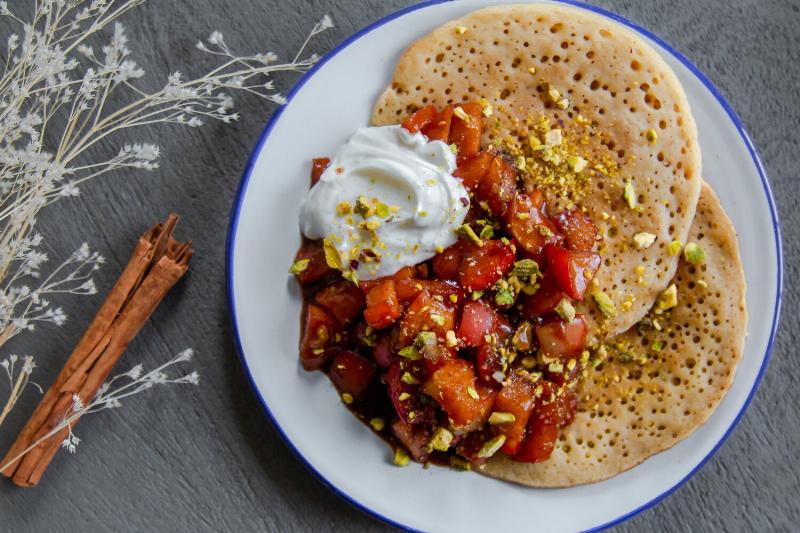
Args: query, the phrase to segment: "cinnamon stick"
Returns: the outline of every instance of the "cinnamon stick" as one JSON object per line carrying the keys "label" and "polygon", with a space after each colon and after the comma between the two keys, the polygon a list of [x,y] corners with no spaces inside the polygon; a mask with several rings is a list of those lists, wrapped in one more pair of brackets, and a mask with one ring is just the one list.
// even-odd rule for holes
{"label": "cinnamon stick", "polygon": [[[34,443],[49,433],[61,423],[73,402],[73,395],[77,394],[85,404],[92,400],[129,344],[141,329],[165,295],[186,272],[193,253],[190,248],[191,242],[178,242],[171,236],[179,218],[172,213],[163,224],[157,224],[140,237],[128,263],[53,384],[44,396],[6,455],[0,462],[1,473],[23,488],[36,486],[70,430],[66,427],[25,452]],[[72,428],[77,423],[77,419],[72,422]]]}

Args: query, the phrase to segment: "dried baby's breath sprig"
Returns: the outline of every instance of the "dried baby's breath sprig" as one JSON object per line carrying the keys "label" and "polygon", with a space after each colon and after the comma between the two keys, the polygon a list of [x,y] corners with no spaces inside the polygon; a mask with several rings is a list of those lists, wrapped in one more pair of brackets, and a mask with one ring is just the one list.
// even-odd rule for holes
{"label": "dried baby's breath sprig", "polygon": [[136,365],[126,372],[113,377],[102,385],[97,394],[88,404],[76,394],[73,395],[71,404],[61,420],[56,426],[17,455],[0,467],[1,472],[43,442],[67,428],[68,434],[61,443],[61,447],[66,449],[71,453],[75,453],[77,446],[81,441],[72,431],[73,424],[81,417],[107,409],[112,409],[120,407],[123,400],[153,387],[171,384],[190,384],[197,385],[199,381],[199,374],[195,371],[176,376],[168,373],[169,369],[177,364],[190,361],[193,356],[193,349],[185,349],[163,364],[145,373],[142,364]]}
{"label": "dried baby's breath sprig", "polygon": [[[0,16],[7,17],[18,30],[7,37],[4,50],[0,51],[0,347],[20,331],[31,330],[38,321],[62,325],[67,317],[61,308],[51,306],[48,294],[93,294],[95,290],[91,275],[102,263],[102,257],[83,246],[38,283],[47,255],[43,250],[43,237],[34,230],[41,209],[63,198],[79,196],[81,186],[88,180],[125,168],[152,170],[158,168],[159,146],[149,142],[109,146],[117,133],[137,127],[159,124],[175,124],[196,127],[211,119],[228,123],[238,118],[230,93],[238,91],[254,94],[276,105],[286,103],[285,97],[276,89],[271,78],[275,72],[305,72],[319,57],[305,52],[310,39],[333,25],[327,15],[315,25],[291,61],[282,63],[272,51],[240,56],[232,51],[219,31],[213,32],[196,46],[218,62],[201,76],[189,80],[180,72],[171,73],[156,91],[138,85],[146,71],[133,59],[130,44],[120,18],[145,0],[38,0],[10,9],[7,2],[0,2]],[[107,145],[105,152],[116,154],[98,161],[96,145]]]}
{"label": "dried baby's breath sprig", "polygon": [[0,414],[0,426],[8,414],[12,409],[28,384],[32,385],[42,392],[41,386],[29,379],[32,372],[36,365],[32,356],[26,355],[20,360],[16,354],[12,354],[0,361],[0,365],[4,370],[7,376],[10,389],[8,398]]}

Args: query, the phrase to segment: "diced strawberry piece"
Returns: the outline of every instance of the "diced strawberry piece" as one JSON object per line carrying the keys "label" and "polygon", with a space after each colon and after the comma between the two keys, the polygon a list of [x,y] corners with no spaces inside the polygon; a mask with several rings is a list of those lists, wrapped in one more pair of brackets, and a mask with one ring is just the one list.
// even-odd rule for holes
{"label": "diced strawberry piece", "polygon": [[556,227],[544,213],[542,193],[535,191],[530,195],[520,193],[516,195],[506,216],[506,221],[509,233],[514,237],[523,249],[538,258],[548,243],[559,243],[562,239]]}
{"label": "diced strawberry piece", "polygon": [[[483,118],[481,106],[477,103],[472,102],[459,105],[454,108],[452,120],[450,125],[449,142],[455,144],[458,150],[457,155],[459,164],[477,153],[480,149],[480,140],[483,129]],[[460,117],[457,108],[461,108],[468,117]]]}
{"label": "diced strawberry piece", "polygon": [[556,284],[552,275],[545,275],[540,287],[533,295],[525,296],[523,300],[524,307],[528,318],[533,319],[546,314],[552,312],[558,304],[566,295]]}
{"label": "diced strawberry piece", "polygon": [[393,433],[398,440],[409,452],[415,461],[424,463],[428,460],[429,454],[426,449],[430,438],[430,432],[428,428],[419,426],[415,427],[408,424],[402,420],[397,420],[392,426]]}
{"label": "diced strawberry piece", "polygon": [[313,370],[321,368],[332,354],[335,343],[335,335],[340,332],[340,326],[334,317],[323,308],[314,304],[306,304],[303,311],[302,331],[300,347],[300,357],[303,367],[307,370]]}
{"label": "diced strawberry piece", "polygon": [[551,402],[545,403],[537,407],[534,416],[538,417],[544,424],[553,425],[559,428],[567,427],[574,419],[577,412],[578,403],[575,395],[568,391],[565,391],[560,394]]}
{"label": "diced strawberry piece", "polygon": [[329,167],[330,163],[330,158],[322,157],[324,158],[316,158],[312,160],[311,181],[311,185],[312,187],[318,182],[325,170]]}
{"label": "diced strawberry piece", "polygon": [[[399,300],[402,304],[409,304],[419,295],[421,291],[425,290],[435,299],[439,299],[449,305],[463,301],[463,291],[456,284],[443,281],[433,280],[421,280],[408,278],[395,283],[396,292]],[[455,302],[450,298],[455,297]]]}
{"label": "diced strawberry piece", "polygon": [[350,394],[355,397],[359,397],[370,385],[376,373],[376,364],[364,357],[352,352],[343,350],[337,353],[333,360],[330,368],[329,375],[333,383],[341,392]]}
{"label": "diced strawberry piece", "polygon": [[487,175],[494,156],[487,152],[479,152],[479,153],[464,161],[456,170],[453,175],[461,179],[464,185],[468,190],[473,192],[477,191],[479,184],[483,182]]}
{"label": "diced strawberry piece", "polygon": [[503,446],[502,451],[511,456],[517,453],[526,435],[526,427],[529,419],[536,405],[536,398],[535,393],[536,385],[526,376],[512,372],[495,399],[493,411],[514,414],[514,421],[499,426],[500,431],[506,435],[506,440]]}
{"label": "diced strawberry piece", "polygon": [[464,304],[458,331],[458,337],[466,347],[474,347],[483,345],[485,342],[485,336],[491,333],[493,322],[494,313],[492,309],[488,304],[481,300],[471,301]]}
{"label": "diced strawberry piece", "polygon": [[360,314],[365,305],[365,300],[364,293],[357,287],[348,281],[341,280],[320,290],[314,297],[317,303],[327,309],[342,325],[346,325]]}
{"label": "diced strawberry piece", "polygon": [[471,244],[465,251],[460,270],[460,278],[461,284],[467,291],[482,290],[487,289],[507,273],[514,263],[515,255],[513,248],[499,240],[486,240],[481,247]]}
{"label": "diced strawberry piece", "polygon": [[412,134],[420,131],[433,122],[437,115],[437,111],[434,105],[429,105],[420,109],[410,116],[402,123],[402,127],[409,131]]}
{"label": "diced strawberry piece", "polygon": [[488,170],[478,185],[476,194],[479,199],[487,203],[493,214],[501,218],[505,216],[514,198],[516,190],[516,180],[517,172],[513,165],[508,162],[503,156],[497,155],[491,161],[489,165]]}
{"label": "diced strawberry piece", "polygon": [[556,283],[567,295],[576,300],[582,301],[587,289],[600,267],[601,259],[599,254],[591,252],[585,252],[571,251],[556,245],[547,245],[546,251],[549,268],[549,273],[553,276]]}
{"label": "diced strawberry piece", "polygon": [[454,429],[460,433],[471,431],[482,426],[489,416],[496,392],[484,386],[476,381],[475,375],[471,364],[463,359],[453,359],[434,372],[424,384],[422,390],[437,401],[452,421]]}
{"label": "diced strawberry piece", "polygon": [[396,283],[401,280],[415,277],[416,271],[414,267],[403,267],[394,274],[390,276],[383,277],[372,280],[365,280],[358,282],[361,288],[366,294],[371,289],[387,280],[391,280]]}
{"label": "diced strawberry piece", "polygon": [[588,328],[585,318],[582,314],[577,314],[572,322],[567,322],[560,318],[554,318],[534,327],[542,354],[548,357],[557,357],[565,359],[573,358],[579,355],[585,347]]}
{"label": "diced strawberry piece", "polygon": [[403,309],[398,301],[393,280],[386,280],[370,289],[366,296],[366,301],[367,307],[364,312],[364,317],[368,324],[377,329],[387,327],[395,322],[402,315]]}
{"label": "diced strawberry piece", "polygon": [[378,337],[378,338],[372,352],[373,359],[379,367],[386,369],[390,367],[392,363],[399,357],[393,353],[392,347],[393,343],[390,335],[385,334]]}
{"label": "diced strawberry piece", "polygon": [[430,141],[437,140],[448,142],[450,134],[453,110],[451,106],[445,106],[438,114],[433,121],[422,130],[423,133]]}
{"label": "diced strawberry piece", "polygon": [[479,466],[484,464],[488,461],[489,457],[479,457],[478,453],[487,441],[494,437],[495,433],[489,428],[479,429],[462,436],[456,447],[457,453],[475,465]]}
{"label": "diced strawberry piece", "polygon": [[435,256],[432,261],[433,272],[437,278],[445,280],[458,280],[465,245],[463,240],[456,243]]}
{"label": "diced strawberry piece", "polygon": [[435,407],[423,404],[420,399],[420,386],[414,382],[422,383],[425,378],[425,372],[424,365],[419,361],[410,361],[404,358],[398,358],[389,368],[388,372],[383,377],[390,398],[399,418],[412,425],[433,423],[435,419]]}
{"label": "diced strawberry piece", "polygon": [[494,312],[492,322],[490,337],[490,342],[486,342],[479,347],[475,356],[475,364],[477,376],[480,382],[489,385],[497,385],[498,381],[496,377],[496,373],[502,373],[504,358],[502,351],[503,346],[512,333],[513,329],[507,319],[502,315]]}
{"label": "diced strawberry piece", "polygon": [[566,241],[566,245],[570,250],[588,252],[592,251],[598,238],[598,229],[592,220],[588,215],[577,209],[572,210],[560,213],[553,218],[553,222],[558,229],[564,236]]}
{"label": "diced strawberry piece", "polygon": [[423,290],[408,307],[399,327],[398,346],[403,347],[412,343],[421,331],[433,331],[439,339],[443,341],[448,330],[454,329],[455,312],[450,306],[433,298],[427,291]]}
{"label": "diced strawberry piece", "polygon": [[555,447],[555,444],[558,437],[558,427],[555,425],[546,424],[538,417],[534,415],[529,418],[525,439],[513,459],[518,462],[533,463],[545,461],[550,457]]}
{"label": "diced strawberry piece", "polygon": [[298,281],[301,285],[306,286],[318,281],[335,272],[335,270],[328,266],[323,250],[322,241],[305,241],[301,246],[296,255],[295,262],[305,259],[309,260],[307,267],[301,272],[295,275]]}

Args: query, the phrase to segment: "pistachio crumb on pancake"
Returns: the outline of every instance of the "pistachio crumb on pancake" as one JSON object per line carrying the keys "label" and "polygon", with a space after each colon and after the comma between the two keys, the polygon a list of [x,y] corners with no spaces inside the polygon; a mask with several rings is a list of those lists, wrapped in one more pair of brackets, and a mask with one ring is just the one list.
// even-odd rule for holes
{"label": "pistachio crumb on pancake", "polygon": [[701,185],[701,163],[696,128],[685,94],[672,70],[648,44],[621,25],[583,9],[562,6],[530,4],[488,7],[447,23],[411,45],[400,58],[392,82],[376,103],[371,120],[376,125],[397,123],[414,110],[428,104],[442,106],[480,98],[487,124],[483,144],[492,143],[513,157],[529,188],[541,188],[555,211],[580,206],[599,225],[605,239],[600,252],[605,261],[596,278],[596,291],[575,309],[588,315],[593,342],[621,333],[642,319],[672,278],[679,259],[670,246],[674,242],[684,243],[693,218]]}
{"label": "pistachio crumb on pancake", "polygon": [[499,455],[478,471],[490,476],[531,486],[558,487],[601,481],[627,470],[685,438],[706,421],[730,388],[743,351],[747,321],[745,302],[745,283],[735,230],[712,189],[704,184],[688,241],[694,245],[684,247],[676,273],[666,293],[640,323],[618,337],[610,340],[600,351],[604,359],[594,371],[590,370],[579,391],[580,409],[573,424],[564,430],[551,457],[543,463],[521,464]]}

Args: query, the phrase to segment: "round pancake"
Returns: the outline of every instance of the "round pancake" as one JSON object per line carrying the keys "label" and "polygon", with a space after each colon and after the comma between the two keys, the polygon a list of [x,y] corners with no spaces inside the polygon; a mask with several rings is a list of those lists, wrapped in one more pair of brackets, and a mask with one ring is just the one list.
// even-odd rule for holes
{"label": "round pancake", "polygon": [[673,281],[677,287],[678,305],[661,315],[649,313],[646,319],[657,319],[662,329],[637,327],[608,342],[608,358],[595,370],[590,369],[578,393],[580,409],[572,425],[563,431],[550,460],[535,464],[516,463],[503,456],[493,458],[480,472],[497,478],[537,487],[562,487],[604,480],[635,466],[654,454],[667,449],[686,437],[706,421],[729,389],[743,351],[747,321],[745,302],[745,283],[735,230],[711,188],[704,184],[689,239],[702,247],[706,255],[705,262],[694,266],[681,259]]}
{"label": "round pancake", "polygon": [[[485,8],[447,23],[409,46],[398,62],[391,84],[378,99],[371,118],[374,125],[397,123],[426,103],[441,106],[484,98],[494,111],[485,121],[484,147],[493,142],[526,149],[541,120],[564,131],[564,138],[590,163],[581,176],[565,186],[533,167],[525,170],[526,187],[543,188],[552,212],[574,205],[573,201],[588,211],[605,236],[600,250],[605,261],[595,280],[615,304],[615,315],[605,319],[589,296],[578,310],[589,316],[593,341],[621,333],[634,325],[647,311],[675,273],[678,258],[666,251],[673,240],[685,242],[695,211],[701,183],[701,161],[695,123],[681,85],[669,67],[647,43],[617,23],[583,9],[547,4],[528,4]],[[647,249],[639,250],[633,238],[638,232],[654,234],[656,241]],[[630,198],[637,204],[632,209],[622,194],[627,181],[632,185]],[[646,269],[642,275],[634,270],[641,265]]]}

